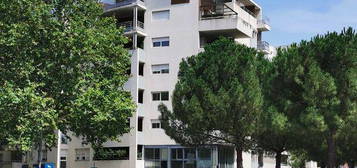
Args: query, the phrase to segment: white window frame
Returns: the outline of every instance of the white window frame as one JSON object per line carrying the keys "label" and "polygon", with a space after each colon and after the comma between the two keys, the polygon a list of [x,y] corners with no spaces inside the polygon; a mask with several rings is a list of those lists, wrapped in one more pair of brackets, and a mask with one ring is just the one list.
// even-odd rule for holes
{"label": "white window frame", "polygon": [[151,66],[152,72],[152,74],[169,74],[170,72],[170,68],[169,64],[155,64]]}
{"label": "white window frame", "polygon": [[[170,20],[170,15],[171,13],[169,9],[165,9],[167,10],[160,10],[152,11],[151,15],[152,13],[152,21],[165,21]],[[162,17],[165,16],[167,17]],[[158,16],[160,17],[157,17]]]}
{"label": "white window frame", "polygon": [[[170,95],[169,91],[154,91],[156,92],[152,92],[152,101],[169,101],[170,99]],[[167,100],[163,100],[162,97],[162,93],[168,93],[168,99]],[[154,100],[154,94],[159,94],[159,100]]]}
{"label": "white window frame", "polygon": [[[152,119],[151,122],[151,128],[154,129],[160,129],[162,128],[160,120],[156,119]],[[153,126],[153,124],[159,124],[159,127],[155,127],[155,128]]]}
{"label": "white window frame", "polygon": [[160,37],[152,38],[152,46],[153,48],[166,47],[170,47],[170,37],[168,36],[164,37]]}

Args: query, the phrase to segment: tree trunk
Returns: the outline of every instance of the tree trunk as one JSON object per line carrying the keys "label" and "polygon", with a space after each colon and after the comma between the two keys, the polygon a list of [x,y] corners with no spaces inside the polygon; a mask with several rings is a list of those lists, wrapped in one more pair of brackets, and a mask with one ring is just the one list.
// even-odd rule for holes
{"label": "tree trunk", "polygon": [[263,168],[264,164],[264,151],[260,150],[258,152],[258,163],[259,167],[258,165],[259,168]]}
{"label": "tree trunk", "polygon": [[276,158],[275,156],[276,163],[275,168],[281,168],[281,164],[282,152],[276,152]]}
{"label": "tree trunk", "polygon": [[42,144],[40,141],[38,148],[38,168],[41,168],[42,164]]}
{"label": "tree trunk", "polygon": [[336,143],[335,136],[336,132],[335,130],[331,130],[329,133],[328,137],[327,138],[328,149],[328,153],[327,168],[336,168],[336,159],[337,161],[336,154],[337,156],[336,151]]}
{"label": "tree trunk", "polygon": [[242,156],[243,152],[244,151],[240,148],[242,147],[236,147],[237,159],[236,157],[237,167],[235,168],[243,168],[243,154]]}

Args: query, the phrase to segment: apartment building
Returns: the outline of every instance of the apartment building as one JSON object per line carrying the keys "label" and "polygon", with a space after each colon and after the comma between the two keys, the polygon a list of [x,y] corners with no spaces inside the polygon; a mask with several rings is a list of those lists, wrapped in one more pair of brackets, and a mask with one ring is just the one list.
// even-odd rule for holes
{"label": "apartment building", "polygon": [[[131,132],[122,136],[120,142],[105,142],[102,152],[96,152],[79,137],[74,137],[69,141],[59,134],[60,140],[58,146],[51,151],[45,152],[52,157],[46,157],[47,162],[55,162],[58,168],[232,168],[236,166],[234,149],[230,146],[216,145],[211,145],[195,148],[188,148],[180,145],[166,135],[161,126],[159,119],[160,113],[157,109],[159,104],[164,103],[171,109],[170,99],[176,83],[180,63],[182,59],[196,54],[203,51],[203,47],[221,36],[232,38],[238,43],[261,50],[267,54],[271,53],[270,45],[262,40],[262,32],[271,30],[269,24],[262,14],[262,8],[252,0],[118,0],[112,3],[103,3],[104,16],[112,16],[116,18],[118,27],[124,27],[125,35],[132,40],[126,47],[130,49],[131,57],[131,77],[125,86],[131,93],[137,105],[136,111],[130,119]],[[245,152],[243,156],[244,168],[252,168],[257,166],[256,156]]]}

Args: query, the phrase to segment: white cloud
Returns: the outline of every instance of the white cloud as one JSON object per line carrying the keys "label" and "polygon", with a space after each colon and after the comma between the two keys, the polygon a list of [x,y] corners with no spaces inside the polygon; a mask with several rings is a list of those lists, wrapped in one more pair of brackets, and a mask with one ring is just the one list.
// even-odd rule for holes
{"label": "white cloud", "polygon": [[322,12],[316,11],[312,11],[301,9],[289,9],[276,11],[270,14],[272,22],[273,29],[284,32],[289,33],[304,33],[311,34],[324,33],[328,31],[340,31],[344,27],[351,26],[357,29],[357,0],[341,0],[337,3],[331,5],[329,9]]}

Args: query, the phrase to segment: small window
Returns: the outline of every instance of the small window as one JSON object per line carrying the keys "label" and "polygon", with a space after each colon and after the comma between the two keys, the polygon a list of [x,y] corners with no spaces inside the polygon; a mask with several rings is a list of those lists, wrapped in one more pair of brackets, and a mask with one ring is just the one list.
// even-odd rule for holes
{"label": "small window", "polygon": [[169,99],[169,92],[165,91],[163,92],[153,92],[152,95],[152,100],[155,101],[168,101]]}
{"label": "small window", "polygon": [[139,89],[138,94],[138,103],[142,104],[143,103],[144,91],[144,90]]}
{"label": "small window", "polygon": [[155,74],[165,74],[169,73],[169,64],[163,64],[161,65],[152,65],[152,73]]}
{"label": "small window", "polygon": [[47,157],[47,150],[43,150],[42,153],[42,161],[45,162],[48,160]]}
{"label": "small window", "polygon": [[170,46],[170,42],[169,37],[162,37],[160,38],[154,38],[152,39],[153,45],[153,47],[165,47]]}
{"label": "small window", "polygon": [[188,3],[191,1],[189,0],[171,0],[171,4],[177,4]]}
{"label": "small window", "polygon": [[151,120],[152,124],[152,128],[155,129],[160,129],[161,127],[161,125],[160,120]]}
{"label": "small window", "polygon": [[68,138],[65,136],[67,135],[61,134],[61,144],[68,144]]}
{"label": "small window", "polygon": [[159,101],[160,99],[160,93],[158,92],[159,93],[155,93],[151,94],[153,95],[153,101]]}
{"label": "small window", "polygon": [[90,150],[91,149],[86,148],[84,149],[75,149],[75,153],[76,157],[75,160],[78,161],[87,161],[89,160]]}
{"label": "small window", "polygon": [[144,67],[145,63],[141,63],[140,61],[139,66],[139,74],[140,76],[144,76]]}
{"label": "small window", "polygon": [[143,117],[139,117],[138,120],[138,131],[141,132],[143,131]]}
{"label": "small window", "polygon": [[137,160],[142,160],[143,158],[143,145],[137,145]]}
{"label": "small window", "polygon": [[170,11],[168,10],[165,10],[161,11],[153,11],[152,14],[152,20],[169,20],[170,18]]}

